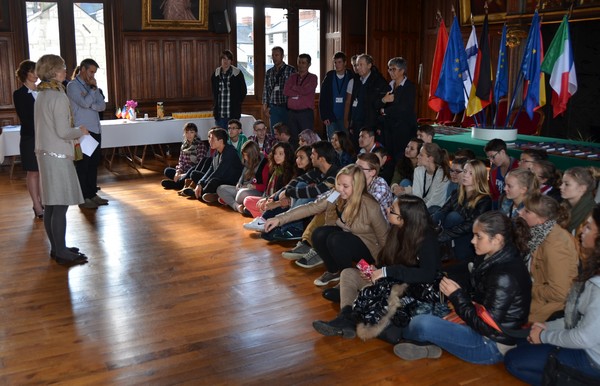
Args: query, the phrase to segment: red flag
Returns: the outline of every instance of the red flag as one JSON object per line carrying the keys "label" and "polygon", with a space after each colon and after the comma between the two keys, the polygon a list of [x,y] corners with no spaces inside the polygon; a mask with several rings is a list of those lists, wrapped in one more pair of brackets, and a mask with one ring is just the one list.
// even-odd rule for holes
{"label": "red flag", "polygon": [[447,103],[443,100],[435,95],[437,89],[442,67],[444,60],[444,56],[448,42],[448,33],[443,19],[441,19],[437,37],[436,46],[432,67],[428,103],[429,107],[435,111],[438,112],[447,107]]}

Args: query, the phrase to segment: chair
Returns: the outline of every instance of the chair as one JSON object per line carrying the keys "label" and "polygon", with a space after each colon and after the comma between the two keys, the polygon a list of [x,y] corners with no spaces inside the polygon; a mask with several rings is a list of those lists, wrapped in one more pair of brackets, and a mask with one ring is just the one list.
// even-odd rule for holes
{"label": "chair", "polygon": [[452,126],[456,125],[457,121],[457,114],[453,114],[448,108],[444,108],[437,113],[435,119],[429,118],[418,118],[417,121],[418,125],[432,124],[436,123],[442,125],[448,126]]}
{"label": "chair", "polygon": [[526,111],[521,111],[520,115],[518,109],[512,111],[510,122],[513,122],[510,126],[514,126],[517,130],[518,134],[527,135],[532,135],[539,136],[542,128],[545,117],[544,113],[539,110],[534,111],[533,118],[534,119],[530,119]]}

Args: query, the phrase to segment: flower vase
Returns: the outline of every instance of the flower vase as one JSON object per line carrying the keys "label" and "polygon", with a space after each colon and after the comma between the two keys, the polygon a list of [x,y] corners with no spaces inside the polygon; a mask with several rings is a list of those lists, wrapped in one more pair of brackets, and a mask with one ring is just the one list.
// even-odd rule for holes
{"label": "flower vase", "polygon": [[136,121],[136,112],[134,111],[130,111],[129,114],[129,121],[134,122]]}

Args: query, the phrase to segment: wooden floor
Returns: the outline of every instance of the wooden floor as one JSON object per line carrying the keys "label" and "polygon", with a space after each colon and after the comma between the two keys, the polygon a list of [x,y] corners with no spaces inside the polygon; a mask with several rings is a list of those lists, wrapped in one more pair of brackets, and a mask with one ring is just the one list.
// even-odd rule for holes
{"label": "wooden floor", "polygon": [[253,384],[294,385],[299,384],[392,385],[497,385],[520,384],[505,372],[503,365],[481,366],[466,364],[445,352],[440,360],[403,361],[393,355],[392,346],[380,341],[347,340],[321,336],[312,329],[311,322],[316,319],[330,319],[337,313],[336,306],[321,298],[319,289],[311,282],[322,273],[322,268],[305,270],[282,258],[280,253],[290,246],[271,245],[240,227],[248,220],[226,208],[207,205],[180,197],[160,186],[162,166],[152,163],[139,177],[123,164],[116,166],[122,174],[116,175],[101,168],[99,180],[102,196],[110,200],[110,205],[94,210],[81,210],[75,206],[68,210],[67,245],[80,247],[91,259],[88,265],[67,269],[49,260],[49,250],[42,222],[34,219],[22,171],[10,181],[6,165],[0,171],[0,241],[1,245],[0,302],[0,385],[54,384],[93,385],[222,385]]}

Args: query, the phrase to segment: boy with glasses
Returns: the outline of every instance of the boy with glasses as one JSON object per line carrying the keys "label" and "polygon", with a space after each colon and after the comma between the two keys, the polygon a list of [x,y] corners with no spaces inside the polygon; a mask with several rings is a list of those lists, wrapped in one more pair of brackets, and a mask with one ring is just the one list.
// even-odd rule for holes
{"label": "boy with glasses", "polygon": [[505,177],[510,170],[519,166],[519,162],[515,159],[507,154],[507,144],[501,139],[496,138],[489,141],[484,148],[486,155],[490,162],[489,182],[490,192],[493,203],[493,209],[497,209],[498,205],[498,200],[502,192],[504,191]]}

